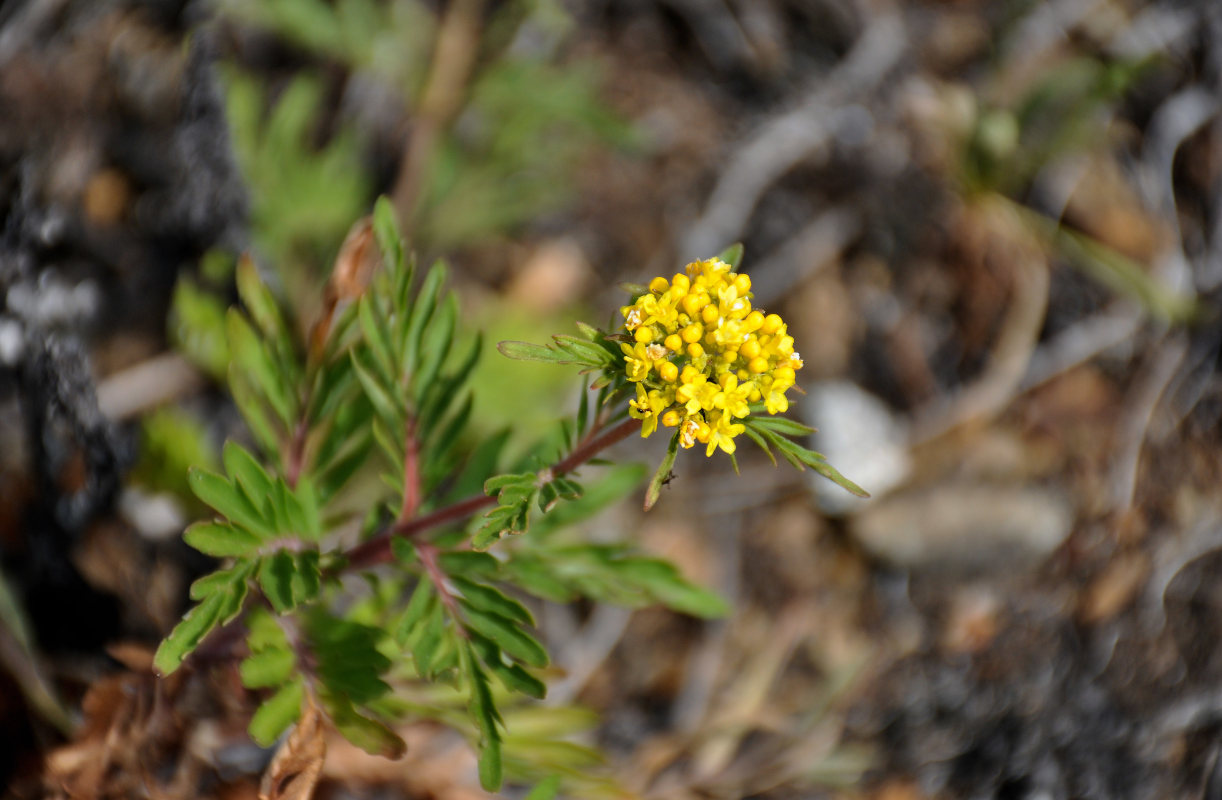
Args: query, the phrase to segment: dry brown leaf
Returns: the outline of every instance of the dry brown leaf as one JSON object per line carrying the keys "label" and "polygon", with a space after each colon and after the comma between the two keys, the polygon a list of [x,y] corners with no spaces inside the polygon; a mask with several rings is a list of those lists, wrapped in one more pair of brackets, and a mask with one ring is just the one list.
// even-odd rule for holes
{"label": "dry brown leaf", "polygon": [[259,800],[310,800],[321,773],[326,753],[326,743],[320,714],[311,695],[307,694],[305,707],[300,720],[289,737],[280,748],[264,773],[259,792]]}
{"label": "dry brown leaf", "polygon": [[380,262],[380,252],[376,246],[371,217],[365,217],[353,224],[340,249],[324,292],[323,305],[319,318],[310,331],[310,353],[313,358],[321,356],[335,313],[342,304],[354,301],[362,295],[369,285]]}

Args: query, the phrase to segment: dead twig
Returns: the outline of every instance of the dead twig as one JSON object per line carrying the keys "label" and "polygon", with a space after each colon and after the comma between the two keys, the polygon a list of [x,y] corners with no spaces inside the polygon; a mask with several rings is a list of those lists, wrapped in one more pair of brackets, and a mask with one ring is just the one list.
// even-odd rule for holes
{"label": "dead twig", "polygon": [[205,384],[205,377],[192,365],[176,353],[163,353],[108,376],[97,385],[98,408],[107,419],[119,421],[130,419],[150,410],[193,393]]}

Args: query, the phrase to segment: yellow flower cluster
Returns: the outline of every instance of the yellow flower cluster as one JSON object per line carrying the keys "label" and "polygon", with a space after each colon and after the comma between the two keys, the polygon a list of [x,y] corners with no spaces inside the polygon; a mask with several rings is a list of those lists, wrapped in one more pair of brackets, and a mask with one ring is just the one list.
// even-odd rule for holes
{"label": "yellow flower cluster", "polygon": [[636,384],[636,398],[630,402],[630,416],[643,420],[642,436],[649,437],[659,426],[678,427],[680,445],[689,449],[697,442],[707,445],[706,456],[720,448],[730,454],[737,449],[733,438],[744,431],[744,425],[735,421],[749,415],[749,404],[762,401],[769,414],[783,413],[789,407],[785,392],[794,385],[796,371],[804,365],[781,317],[751,308],[750,276],[733,272],[730,265],[716,258],[692,263],[670,280],[655,278],[634,304],[621,308],[626,328],[634,342],[621,344],[628,380]]}

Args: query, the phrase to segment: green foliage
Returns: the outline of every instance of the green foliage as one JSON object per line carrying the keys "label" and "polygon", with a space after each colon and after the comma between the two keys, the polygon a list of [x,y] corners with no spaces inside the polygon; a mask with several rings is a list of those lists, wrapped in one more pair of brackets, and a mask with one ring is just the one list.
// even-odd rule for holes
{"label": "green foliage", "polygon": [[992,108],[983,110],[976,120],[963,153],[962,169],[966,185],[974,191],[993,190],[1009,194],[1019,192],[1043,168],[1057,159],[1086,150],[1106,135],[1106,112],[1145,71],[1146,65],[1139,63],[1107,62],[1091,58],[1078,58],[1060,64],[1034,84],[1013,108]]}
{"label": "green foliage", "polygon": [[[255,78],[234,68],[225,71],[226,106],[235,148],[253,199],[252,222],[259,244],[282,268],[297,264],[319,265],[328,259],[354,219],[358,217],[371,192],[371,180],[363,168],[360,141],[352,130],[341,129],[321,147],[314,146],[315,126],[324,100],[321,80],[302,74],[293,79],[271,104],[268,92]],[[253,9],[260,4],[242,4]]]}
{"label": "green foliage", "polygon": [[139,460],[132,474],[132,480],[152,490],[171,492],[184,499],[193,499],[185,476],[192,465],[215,468],[218,462],[214,446],[209,440],[207,430],[201,421],[187,413],[172,407],[164,407],[149,414],[141,420],[142,443]]}
{"label": "green foliage", "polygon": [[183,277],[176,285],[172,302],[169,326],[169,337],[178,350],[200,369],[214,378],[222,378],[228,367],[230,357],[225,328],[226,307],[224,302],[212,292],[205,291],[193,280]]}
{"label": "green foliage", "polygon": [[[402,100],[406,113],[418,113],[441,23],[433,5],[416,0],[274,0],[262,3],[222,0],[218,10],[234,20],[263,29],[318,60],[316,72],[302,71],[276,96],[233,64],[226,72],[227,104],[236,149],[254,197],[254,225],[260,245],[283,267],[304,263],[317,268],[329,256],[370,196],[372,177],[362,163],[363,141],[347,119],[322,119],[322,84],[319,76],[336,64],[374,79]],[[572,26],[560,3],[517,0],[499,5],[489,17],[459,124],[444,130],[413,212],[413,231],[419,245],[430,250],[466,246],[514,228],[560,206],[571,196],[573,170],[596,146],[632,146],[636,138],[631,128],[597,99],[598,71],[590,61],[559,63],[555,56]],[[527,50],[510,45],[525,33],[537,44]],[[322,146],[316,146],[320,127],[334,131]]]}
{"label": "green foliage", "polygon": [[342,0],[333,4],[318,0],[269,0],[259,3],[250,3],[239,0],[222,0],[218,5],[221,12],[231,17],[275,33],[296,46],[362,69],[367,69],[396,84],[413,90],[421,83],[434,28],[432,15],[418,2],[363,0]]}
{"label": "green foliage", "polygon": [[506,54],[476,76],[466,111],[467,123],[451,132],[441,147],[419,211],[418,233],[433,246],[452,247],[516,227],[560,206],[571,196],[571,177],[581,159],[597,144],[628,146],[634,141],[631,129],[599,102],[593,89],[598,83],[597,71],[591,63],[557,65],[524,56]]}
{"label": "green foliage", "polygon": [[[375,206],[372,227],[385,263],[364,292],[341,303],[318,339],[300,343],[273,293],[249,259],[238,264],[234,278],[241,306],[225,312],[222,344],[232,357],[226,378],[257,447],[226,442],[218,470],[196,466],[188,474],[189,488],[212,513],[184,533],[188,545],[221,561],[217,569],[191,586],[192,607],[154,656],[158,671],[172,673],[216,628],[241,618],[248,632],[240,674],[244,685],[263,698],[249,725],[252,738],[268,746],[297,720],[305,703],[314,703],[340,733],[370,752],[396,757],[404,746],[388,723],[404,712],[439,719],[464,732],[479,749],[481,782],[492,791],[504,780],[560,776],[572,783],[598,760],[590,751],[550,735],[514,739],[502,709],[545,697],[548,650],[535,634],[529,596],[563,602],[579,597],[637,607],[658,603],[698,616],[717,616],[727,611],[718,597],[685,581],[673,566],[622,545],[589,545],[571,537],[575,525],[637,489],[645,473],[639,466],[619,466],[589,477],[578,472],[607,444],[624,415],[615,342],[583,324],[580,337],[556,337],[553,353],[600,373],[570,422],[516,465],[504,457],[505,434],[474,444],[468,440],[472,403],[468,384],[480,354],[481,338],[463,335],[457,299],[445,289],[446,269],[439,263],[419,276],[400,239],[392,208],[384,199]],[[360,486],[363,497],[378,490],[359,545],[345,545],[332,534],[351,517],[344,502],[353,476],[377,471],[380,484]],[[450,687],[457,705],[434,698],[404,708],[394,698],[406,686]],[[367,577],[368,600],[352,603],[355,576]],[[528,534],[504,543],[497,557],[481,552],[509,534]],[[390,578],[369,572],[371,566],[391,561],[397,566]]]}

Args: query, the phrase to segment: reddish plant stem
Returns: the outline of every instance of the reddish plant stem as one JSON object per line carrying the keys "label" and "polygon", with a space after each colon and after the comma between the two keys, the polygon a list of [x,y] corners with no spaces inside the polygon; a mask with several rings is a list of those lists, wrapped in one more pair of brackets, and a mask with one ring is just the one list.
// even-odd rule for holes
{"label": "reddish plant stem", "polygon": [[308,430],[308,425],[304,411],[297,424],[289,444],[289,451],[286,457],[285,478],[289,488],[295,488],[304,465],[304,454]]}
{"label": "reddish plant stem", "polygon": [[412,519],[417,513],[420,503],[419,447],[416,435],[416,423],[414,419],[409,419],[406,425],[405,438],[405,452],[404,475],[403,500],[398,520],[401,523]]}
{"label": "reddish plant stem", "polygon": [[[445,583],[445,575],[438,562],[438,549],[435,545],[425,542],[417,542],[415,546],[420,559],[431,582],[434,586],[443,605],[454,620],[461,620],[460,612],[455,598]],[[462,636],[466,637],[466,631],[461,627],[456,628]]]}
{"label": "reddish plant stem", "polygon": [[[391,526],[348,551],[346,555],[346,570],[359,569],[391,561],[390,543],[393,537],[415,538],[421,532],[452,522],[464,519],[497,503],[496,497],[481,494],[473,496],[420,517],[408,520],[398,520]],[[593,430],[574,451],[544,472],[549,472],[552,478],[562,476],[576,469],[603,450],[640,430],[641,420],[628,418],[615,426],[601,431]]]}
{"label": "reddish plant stem", "polygon": [[312,379],[307,381],[307,386],[302,401],[298,421],[289,444],[289,450],[286,457],[285,470],[285,479],[290,489],[295,489],[304,466],[306,445],[309,432],[309,425],[310,407],[312,400]]}

